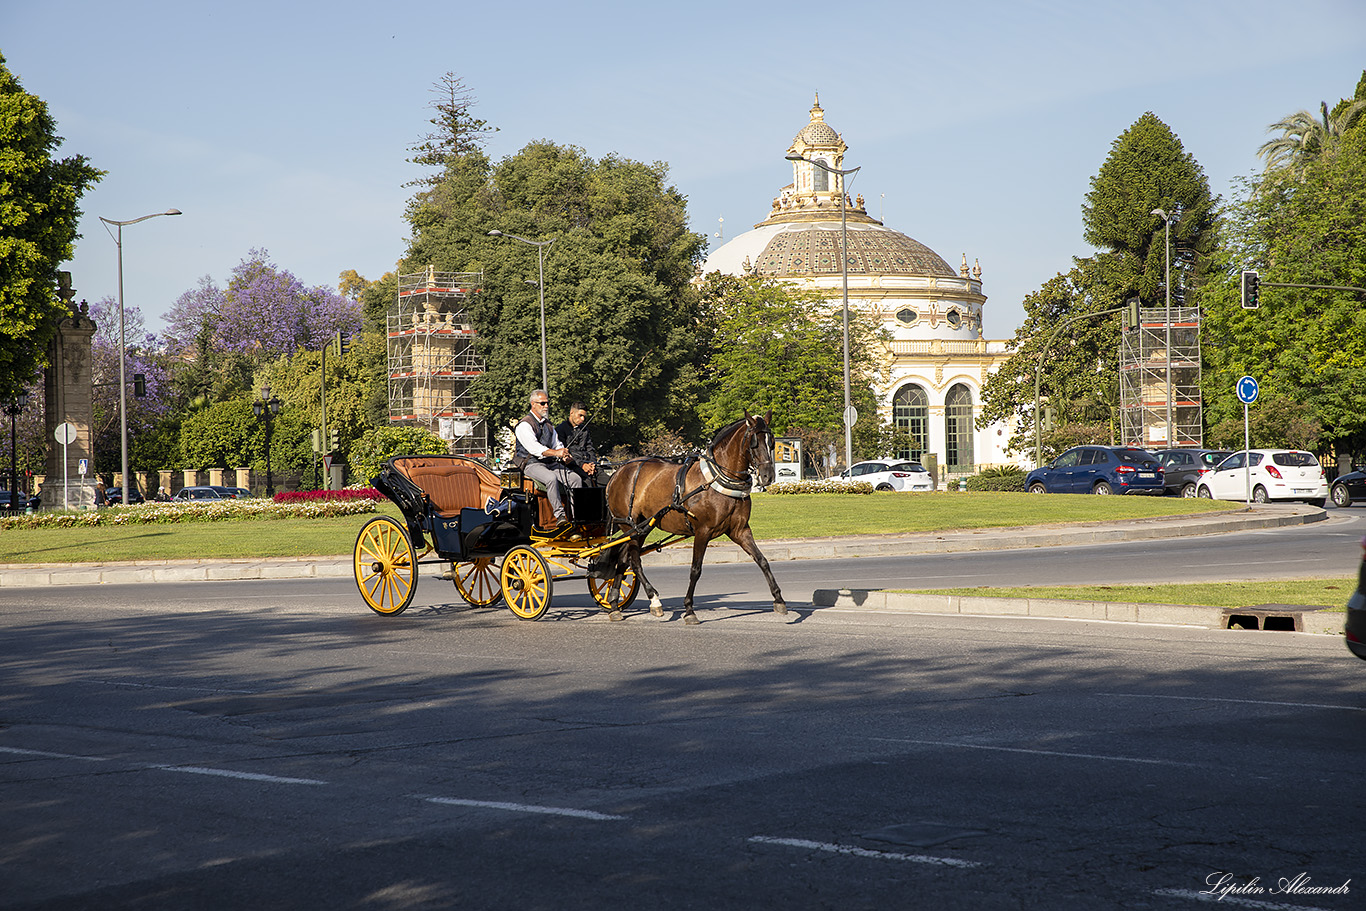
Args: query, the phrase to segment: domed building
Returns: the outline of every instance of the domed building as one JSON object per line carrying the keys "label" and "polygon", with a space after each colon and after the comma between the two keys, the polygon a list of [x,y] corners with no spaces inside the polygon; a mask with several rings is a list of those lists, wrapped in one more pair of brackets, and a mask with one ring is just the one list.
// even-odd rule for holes
{"label": "domed building", "polygon": [[[911,432],[911,450],[884,455],[921,460],[933,453],[947,478],[970,473],[987,466],[1014,462],[1003,453],[1009,434],[1005,425],[975,428],[983,379],[1008,358],[1005,341],[987,341],[982,336],[984,296],[979,264],[969,269],[965,254],[957,271],[931,248],[868,215],[862,196],[844,198],[848,241],[848,291],[850,308],[876,318],[892,338],[886,350],[889,384],[878,390],[880,419],[894,422]],[[709,254],[702,268],[703,275],[714,271],[740,276],[754,273],[786,280],[843,304],[841,197],[844,192],[843,177],[810,163],[817,159],[838,172],[848,148],[840,135],[826,123],[817,95],[807,123],[788,146],[794,179],[774,197],[768,218]]]}

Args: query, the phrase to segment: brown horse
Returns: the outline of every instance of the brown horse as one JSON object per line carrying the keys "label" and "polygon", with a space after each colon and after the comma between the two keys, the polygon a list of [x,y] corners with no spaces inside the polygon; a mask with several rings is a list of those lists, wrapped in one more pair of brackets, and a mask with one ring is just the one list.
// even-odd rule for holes
{"label": "brown horse", "polygon": [[773,443],[771,412],[765,417],[749,415],[719,431],[702,457],[680,463],[656,458],[636,459],[619,467],[607,487],[608,506],[616,524],[630,528],[630,541],[614,549],[618,578],[629,565],[651,598],[651,613],[659,617],[664,613],[657,592],[641,572],[641,547],[652,529],[651,518],[667,533],[694,537],[690,580],[685,599],[684,623],[697,624],[693,601],[706,547],[711,540],[724,534],[740,546],[761,569],[772,592],[775,613],[786,614],[786,606],[768,563],[756,545],[749,523],[751,511],[750,491],[754,485],[766,486],[774,480]]}

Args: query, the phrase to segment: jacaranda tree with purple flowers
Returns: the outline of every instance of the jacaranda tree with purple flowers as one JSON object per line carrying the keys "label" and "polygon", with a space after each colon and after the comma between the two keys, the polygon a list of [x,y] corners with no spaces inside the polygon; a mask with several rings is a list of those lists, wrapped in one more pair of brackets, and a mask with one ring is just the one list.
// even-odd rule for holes
{"label": "jacaranda tree with purple flowers", "polygon": [[[146,331],[140,308],[125,305],[124,314],[125,362],[127,421],[133,470],[155,469],[168,466],[139,464],[137,443],[149,435],[171,409],[173,395],[164,356],[159,353],[156,337]],[[96,325],[92,346],[94,468],[97,474],[115,473],[121,468],[121,453],[119,406],[119,311],[116,299],[108,295],[91,306],[90,315]],[[144,376],[146,394],[142,397],[135,396],[134,375]]]}

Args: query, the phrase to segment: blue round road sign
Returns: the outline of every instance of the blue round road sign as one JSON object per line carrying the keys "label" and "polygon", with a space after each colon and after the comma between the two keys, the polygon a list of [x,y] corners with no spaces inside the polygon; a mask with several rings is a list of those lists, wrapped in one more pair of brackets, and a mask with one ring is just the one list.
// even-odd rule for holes
{"label": "blue round road sign", "polygon": [[1258,396],[1259,389],[1257,381],[1252,376],[1242,376],[1236,385],[1236,392],[1240,401],[1245,404],[1251,404],[1255,402]]}

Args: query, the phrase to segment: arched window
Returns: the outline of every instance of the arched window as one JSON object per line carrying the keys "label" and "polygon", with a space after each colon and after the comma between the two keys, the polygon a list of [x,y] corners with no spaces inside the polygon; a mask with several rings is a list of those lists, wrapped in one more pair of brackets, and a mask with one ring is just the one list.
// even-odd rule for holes
{"label": "arched window", "polygon": [[908,384],[898,389],[893,398],[893,420],[897,428],[907,432],[910,439],[903,442],[895,454],[897,458],[919,460],[928,446],[928,395],[920,385]]}
{"label": "arched window", "polygon": [[949,391],[945,401],[945,425],[946,457],[949,470],[969,470],[974,463],[973,442],[973,404],[970,390],[964,384],[955,384]]}
{"label": "arched window", "polygon": [[813,189],[817,192],[824,192],[829,190],[829,173],[823,168],[817,165],[813,165]]}

